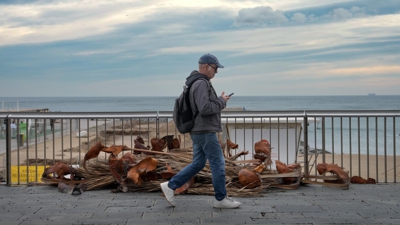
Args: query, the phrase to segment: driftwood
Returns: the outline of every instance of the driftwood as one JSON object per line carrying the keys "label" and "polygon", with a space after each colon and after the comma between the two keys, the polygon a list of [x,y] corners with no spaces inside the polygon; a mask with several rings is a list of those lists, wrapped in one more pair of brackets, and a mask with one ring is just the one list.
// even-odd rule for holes
{"label": "driftwood", "polygon": [[352,176],[350,182],[353,184],[376,184],[376,180],[372,178],[365,179],[359,176]]}
{"label": "driftwood", "polygon": [[248,169],[241,169],[239,172],[239,181],[242,186],[246,188],[253,188],[261,186],[262,182],[258,174]]}
{"label": "driftwood", "polygon": [[252,156],[256,159],[259,159],[267,165],[268,165],[272,164],[271,155],[271,148],[270,144],[267,140],[263,139],[260,141],[255,143],[254,148],[255,154]]}
{"label": "driftwood", "polygon": [[[313,184],[317,184],[325,186],[339,188],[344,189],[348,189],[350,183],[350,179],[348,175],[342,168],[335,164],[334,164],[321,163],[317,165],[317,170],[320,175],[321,176],[311,176],[313,175],[304,176],[302,182],[305,183]],[[332,174],[329,176],[325,176],[326,172]],[[318,180],[323,180],[323,182],[322,182]]]}
{"label": "driftwood", "polygon": [[100,134],[104,136],[106,135],[104,134],[111,135],[144,135],[148,135],[149,131],[145,130],[139,130],[121,129],[115,129],[110,130],[105,130],[100,131]]}
{"label": "driftwood", "polygon": [[[287,165],[284,163],[278,160],[275,160],[276,166],[277,171],[281,174],[284,174],[293,172],[297,171],[299,172],[301,171],[301,167],[300,164],[291,164]],[[285,184],[289,184],[296,183],[299,181],[300,177],[294,178],[296,177],[284,177],[283,179],[283,183]]]}

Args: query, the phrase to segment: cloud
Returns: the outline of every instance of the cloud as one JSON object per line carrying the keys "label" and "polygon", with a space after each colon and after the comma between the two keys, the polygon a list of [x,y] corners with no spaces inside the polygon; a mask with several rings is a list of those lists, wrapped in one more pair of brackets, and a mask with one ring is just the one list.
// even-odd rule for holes
{"label": "cloud", "polygon": [[258,7],[245,9],[241,9],[238,13],[238,15],[235,20],[235,25],[248,24],[277,24],[285,22],[289,21],[288,20],[282,11],[277,10],[273,10],[271,7],[267,6],[262,6]]}
{"label": "cloud", "polygon": [[111,49],[107,50],[101,50],[87,51],[83,51],[75,53],[74,54],[74,55],[79,56],[86,56],[100,54],[114,54],[119,53],[123,50],[115,49],[113,50]]}
{"label": "cloud", "polygon": [[329,70],[327,72],[336,76],[346,76],[350,75],[357,76],[374,75],[395,74],[400,74],[400,66],[392,65],[377,65],[373,66],[357,67],[345,68],[341,68],[337,69]]}
{"label": "cloud", "polygon": [[348,18],[353,18],[353,14],[348,10],[342,8],[339,8],[335,9],[329,13],[329,15],[332,19],[337,20],[337,19],[341,20],[350,19]]}
{"label": "cloud", "polygon": [[293,25],[306,23],[323,22],[329,22],[342,20],[346,20],[354,18],[364,17],[368,16],[363,8],[353,6],[348,9],[342,8],[335,8],[327,13],[319,16],[312,14],[307,14],[298,10],[293,13],[286,12],[278,10],[275,10],[268,6],[258,6],[260,7],[242,9],[239,11],[234,23],[234,25],[238,26],[243,25]]}
{"label": "cloud", "polygon": [[339,20],[345,20],[353,18],[363,17],[367,16],[364,12],[364,10],[358,7],[353,7],[349,10],[342,8],[337,8],[332,11],[331,10],[328,14],[321,17],[322,19]]}
{"label": "cloud", "polygon": [[41,1],[39,0],[3,0],[0,2],[0,6],[2,4],[25,4],[32,3],[36,1]]}
{"label": "cloud", "polygon": [[307,18],[304,14],[300,13],[296,13],[289,19],[292,21],[299,23],[303,23],[307,21]]}
{"label": "cloud", "polygon": [[24,43],[39,43],[78,39],[90,36],[94,36],[108,33],[125,24],[134,24],[142,22],[150,14],[151,14],[157,9],[140,2],[133,5],[131,3],[123,1],[118,4],[113,4],[112,2],[100,1],[96,4],[90,1],[63,1],[56,4],[41,4],[37,3],[18,5],[0,5],[0,9],[2,13],[0,16],[0,46]]}
{"label": "cloud", "polygon": [[114,2],[104,0],[94,1],[70,1],[61,1],[56,4],[49,2],[45,2],[17,5],[0,5],[0,46],[46,43],[74,40],[82,40],[86,38],[109,37],[123,38],[125,34],[132,38],[143,36],[150,38],[157,36],[174,35],[178,33],[188,33],[196,31],[208,31],[218,29],[228,29],[232,20],[232,14],[229,8],[216,7],[219,3],[212,0],[206,11],[199,2],[163,1],[158,0],[148,1],[135,1],[121,0]]}

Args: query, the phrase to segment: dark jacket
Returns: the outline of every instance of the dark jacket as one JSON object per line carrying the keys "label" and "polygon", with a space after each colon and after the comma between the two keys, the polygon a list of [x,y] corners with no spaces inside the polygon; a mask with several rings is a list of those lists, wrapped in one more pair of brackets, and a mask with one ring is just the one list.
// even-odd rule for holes
{"label": "dark jacket", "polygon": [[[214,132],[222,132],[221,121],[221,112],[226,106],[226,101],[220,96],[218,97],[214,89],[211,84],[210,79],[206,75],[202,74],[195,70],[186,79],[186,86],[192,85],[190,89],[190,100],[192,108],[194,115],[197,111],[199,112],[195,120],[195,124],[191,132],[193,133]],[[199,80],[198,78],[204,78]]]}

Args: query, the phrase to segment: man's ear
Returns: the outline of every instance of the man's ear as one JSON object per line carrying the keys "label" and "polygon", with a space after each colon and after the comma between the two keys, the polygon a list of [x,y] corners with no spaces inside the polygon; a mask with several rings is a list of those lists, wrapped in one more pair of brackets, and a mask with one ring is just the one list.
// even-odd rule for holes
{"label": "man's ear", "polygon": [[211,67],[208,67],[208,71],[212,70],[211,69]]}

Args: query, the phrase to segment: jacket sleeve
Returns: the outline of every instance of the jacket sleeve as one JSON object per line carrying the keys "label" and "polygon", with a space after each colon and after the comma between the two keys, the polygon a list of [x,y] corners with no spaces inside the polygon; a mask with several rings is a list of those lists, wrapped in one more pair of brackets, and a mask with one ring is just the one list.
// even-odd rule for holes
{"label": "jacket sleeve", "polygon": [[209,88],[212,89],[214,88],[212,86],[207,84],[207,81],[203,80],[199,80],[195,82],[194,82],[191,88],[190,93],[191,102],[192,106],[194,102],[200,115],[205,116],[214,114],[219,113],[226,107],[226,101],[222,97],[218,97],[213,90],[209,90]]}

